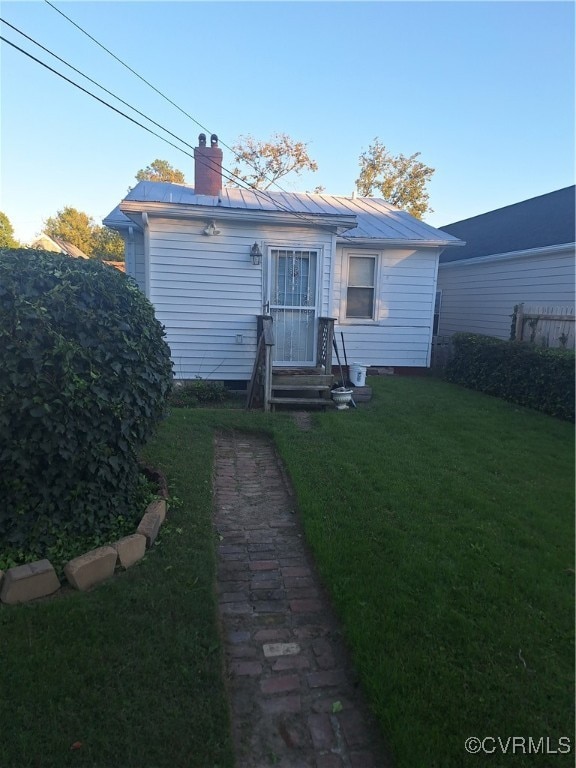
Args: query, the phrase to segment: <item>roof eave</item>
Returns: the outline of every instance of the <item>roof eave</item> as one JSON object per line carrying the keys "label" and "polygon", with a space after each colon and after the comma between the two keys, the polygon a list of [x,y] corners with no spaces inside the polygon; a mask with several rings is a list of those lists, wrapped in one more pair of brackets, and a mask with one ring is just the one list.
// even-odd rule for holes
{"label": "roof eave", "polygon": [[163,203],[128,200],[120,202],[120,211],[126,215],[146,213],[150,216],[160,216],[168,218],[193,219],[209,218],[220,221],[237,220],[283,224],[297,224],[310,227],[329,227],[339,234],[357,227],[358,223],[356,215],[326,214],[316,214],[303,211],[299,212],[225,207]]}
{"label": "roof eave", "polygon": [[480,256],[473,256],[440,263],[440,267],[470,266],[475,264],[479,264],[496,261],[507,260],[530,257],[540,257],[555,254],[560,254],[569,253],[575,249],[576,245],[574,242],[571,243],[552,245],[535,248],[495,254],[488,254]]}
{"label": "roof eave", "polygon": [[443,248],[450,246],[463,246],[467,244],[463,241],[459,240],[437,240],[386,238],[373,238],[349,236],[336,239],[338,244],[355,245],[362,245],[388,247],[419,247],[432,248],[436,247]]}

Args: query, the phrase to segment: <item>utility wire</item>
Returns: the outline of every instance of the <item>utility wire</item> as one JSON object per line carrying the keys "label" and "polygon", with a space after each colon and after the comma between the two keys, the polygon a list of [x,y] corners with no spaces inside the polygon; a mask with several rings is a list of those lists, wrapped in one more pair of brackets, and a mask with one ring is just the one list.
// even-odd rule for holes
{"label": "utility wire", "polygon": [[[257,196],[269,202],[278,209],[291,214],[309,224],[313,223],[318,226],[318,222],[284,205],[270,196],[266,191],[260,190],[224,167],[220,167],[209,157],[196,157],[167,139],[89,91],[18,46],[0,35],[0,39],[72,85],[166,143],[209,168],[220,170],[225,178],[235,184],[241,189],[253,192]],[[5,24],[90,82],[183,144],[194,150],[193,146],[100,84],[1,17],[0,20]],[[351,239],[344,235],[340,235],[346,239]],[[205,130],[209,130],[198,123]],[[53,8],[52,4],[45,0]]]}
{"label": "utility wire", "polygon": [[65,60],[44,46],[0,16],[0,21],[8,26],[19,34],[78,74],[129,108],[177,140],[181,142],[193,150],[193,146],[155,121],[120,97],[115,94]]}
{"label": "utility wire", "polygon": [[[63,17],[118,62],[152,89],[159,95],[202,129],[208,133],[213,133],[195,118],[183,109],[121,59],[57,7],[49,0],[44,0],[49,6]],[[264,176],[265,179],[275,185],[281,191],[287,194],[291,194],[275,181],[268,176]],[[219,138],[220,143],[234,154],[236,154],[233,148],[228,145]],[[250,163],[245,161],[247,165],[258,172],[258,168]],[[250,182],[245,183],[250,184]]]}
{"label": "utility wire", "polygon": [[[4,37],[0,35],[1,40],[77,88],[114,111],[189,157],[202,164],[213,169],[217,168],[217,164],[209,157],[198,158],[193,155],[115,107],[48,65]],[[193,147],[120,98],[66,62],[55,54],[51,54],[102,89],[145,118],[191,148]],[[222,168],[222,175],[228,180],[238,184],[243,189],[264,194],[247,186],[242,187],[242,180],[237,177],[233,178],[233,174],[229,175],[227,169]],[[27,38],[41,47],[45,48],[31,38]],[[284,208],[287,212],[291,212],[289,208]]]}

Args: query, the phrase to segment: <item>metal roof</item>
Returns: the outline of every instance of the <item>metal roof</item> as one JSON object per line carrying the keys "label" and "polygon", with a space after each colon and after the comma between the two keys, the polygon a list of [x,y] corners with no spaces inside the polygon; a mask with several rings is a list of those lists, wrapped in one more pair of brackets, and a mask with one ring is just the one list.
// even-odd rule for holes
{"label": "metal roof", "polygon": [[[204,208],[246,210],[252,211],[296,214],[307,223],[315,224],[315,217],[338,216],[356,216],[357,226],[346,232],[345,239],[357,239],[420,242],[431,245],[461,245],[457,237],[443,232],[378,198],[345,197],[323,194],[274,192],[224,187],[219,196],[196,195],[192,187],[173,183],[141,181],[126,196],[125,201],[148,203],[162,203],[168,205],[199,206]],[[110,226],[126,224],[128,220],[117,206],[105,220]]]}
{"label": "metal roof", "polygon": [[575,242],[575,186],[571,186],[442,227],[442,230],[466,241],[466,246],[440,255],[440,264],[491,255],[509,253]]}

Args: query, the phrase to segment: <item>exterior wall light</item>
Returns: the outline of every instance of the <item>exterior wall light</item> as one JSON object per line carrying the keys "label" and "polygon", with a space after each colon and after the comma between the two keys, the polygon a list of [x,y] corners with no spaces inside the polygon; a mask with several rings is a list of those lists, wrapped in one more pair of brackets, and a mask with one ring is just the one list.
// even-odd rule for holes
{"label": "exterior wall light", "polygon": [[257,266],[261,264],[262,258],[262,253],[259,247],[257,242],[255,242],[251,249],[250,253],[253,265]]}
{"label": "exterior wall light", "polygon": [[220,234],[220,230],[216,228],[215,222],[212,219],[206,226],[203,231],[203,234],[207,236],[211,236]]}

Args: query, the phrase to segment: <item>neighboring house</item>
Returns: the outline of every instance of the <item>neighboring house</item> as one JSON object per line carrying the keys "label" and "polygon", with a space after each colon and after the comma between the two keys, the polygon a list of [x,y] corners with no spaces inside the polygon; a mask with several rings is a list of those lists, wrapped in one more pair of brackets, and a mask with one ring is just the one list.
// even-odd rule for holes
{"label": "neighboring house", "polygon": [[124,261],[103,260],[103,263],[113,267],[122,272],[126,272],[126,266]]}
{"label": "neighboring house", "polygon": [[570,335],[570,347],[574,342],[574,321],[560,321],[562,316],[573,317],[575,292],[575,187],[571,186],[442,227],[444,231],[467,242],[465,247],[444,252],[441,256],[438,278],[437,310],[439,317],[437,332],[440,337],[460,331],[485,334],[509,340],[513,321],[514,306],[524,304],[523,311],[542,316],[551,315],[554,319],[539,328],[535,340],[551,346],[558,346],[558,339],[565,333]]}
{"label": "neighboring house", "polygon": [[330,317],[341,350],[340,331],[344,332],[348,360],[371,366],[425,367],[429,365],[438,258],[444,248],[461,242],[378,199],[261,191],[222,187],[222,152],[214,135],[208,147],[202,134],[195,152],[195,186],[146,181],[138,183],[103,222],[124,236],[127,273],[133,276],[155,307],[157,318],[165,326],[177,378],[188,379],[199,377],[233,381],[248,381],[252,374],[257,349],[259,317],[271,315],[274,320],[274,366],[283,368],[314,369],[318,361],[319,332]]}
{"label": "neighboring house", "polygon": [[74,258],[88,259],[89,258],[82,250],[60,238],[50,236],[43,232],[31,245],[32,248],[37,248],[60,253],[66,254]]}
{"label": "neighboring house", "polygon": [[[60,238],[50,236],[44,233],[31,244],[31,247],[66,254],[74,258],[90,259],[85,253],[75,246]],[[125,263],[122,261],[103,260],[103,263],[113,267],[122,272],[126,272]]]}

